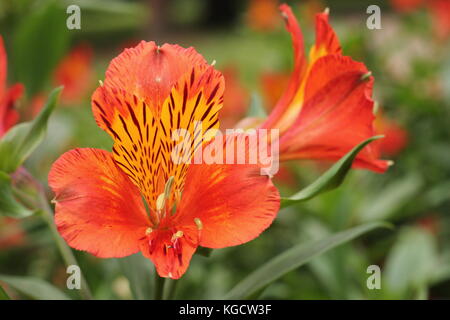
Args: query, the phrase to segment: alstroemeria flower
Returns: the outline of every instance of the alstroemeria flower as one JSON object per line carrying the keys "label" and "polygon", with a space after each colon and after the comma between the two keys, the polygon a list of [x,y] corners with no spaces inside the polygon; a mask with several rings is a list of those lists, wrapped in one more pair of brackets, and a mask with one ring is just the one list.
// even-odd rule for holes
{"label": "alstroemeria flower", "polygon": [[274,29],[278,25],[277,8],[277,0],[250,0],[249,5],[247,11],[247,23],[249,26],[251,28],[258,31],[266,31]]}
{"label": "alstroemeria flower", "polygon": [[[288,30],[291,34],[294,48],[294,70],[286,89],[266,121],[262,124],[262,128],[280,128],[280,160],[299,159],[313,159],[334,161],[342,157],[356,145],[375,134],[373,126],[374,119],[372,94],[373,78],[363,64],[342,55],[338,38],[329,24],[327,11],[316,15],[316,41],[309,53],[308,61],[304,52],[303,37],[298,23],[289,6],[283,4],[280,8],[285,19]],[[379,152],[373,146],[369,145],[360,152],[354,162],[354,166],[368,169],[379,172],[386,171],[389,162],[378,159]]]}
{"label": "alstroemeria flower", "polygon": [[406,146],[408,142],[408,132],[401,126],[394,121],[385,117],[383,113],[379,110],[377,114],[377,118],[375,122],[375,127],[377,134],[381,134],[385,136],[384,138],[374,142],[374,143],[379,144],[379,147],[382,154],[390,156],[394,156],[401,152]]}
{"label": "alstroemeria flower", "polygon": [[222,72],[226,83],[226,89],[224,93],[224,104],[222,110],[221,108],[220,116],[221,128],[233,128],[234,126],[244,115],[248,106],[250,98],[247,90],[240,82],[236,68],[232,65],[229,65],[224,68]]}
{"label": "alstroemeria flower", "polygon": [[20,98],[23,92],[23,84],[16,84],[9,88],[7,86],[7,57],[3,42],[3,39],[0,35],[0,137],[4,135],[12,126],[16,124],[19,118],[19,114],[14,108],[14,104],[16,100]]}
{"label": "alstroemeria flower", "polygon": [[156,46],[154,42],[141,42],[137,47],[126,50],[113,60],[107,70],[105,81],[92,95],[92,107],[96,121],[114,140],[113,153],[96,149],[75,149],[64,154],[55,162],[49,175],[49,183],[56,195],[55,221],[59,232],[71,247],[89,252],[99,257],[123,257],[139,252],[153,261],[160,276],[178,279],[184,274],[197,247],[219,248],[242,244],[255,238],[272,223],[279,208],[279,194],[269,178],[260,174],[261,165],[193,164],[174,162],[170,154],[180,146],[172,137],[174,130],[185,129],[194,139],[187,150],[190,157],[209,141],[219,125],[218,114],[223,102],[224,83],[222,75],[211,66],[192,48],[187,49],[174,45]]}
{"label": "alstroemeria flower", "polygon": [[70,51],[61,61],[57,67],[54,74],[54,82],[56,86],[64,85],[64,89],[61,96],[62,101],[68,104],[80,101],[85,95],[90,87],[93,78],[92,65],[92,59],[93,51],[91,47],[86,44],[81,44]]}

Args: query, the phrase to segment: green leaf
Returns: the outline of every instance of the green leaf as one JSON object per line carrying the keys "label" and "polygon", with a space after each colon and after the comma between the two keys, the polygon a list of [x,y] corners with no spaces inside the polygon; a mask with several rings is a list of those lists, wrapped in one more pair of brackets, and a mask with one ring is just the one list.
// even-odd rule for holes
{"label": "green leaf", "polygon": [[11,180],[9,175],[5,173],[0,171],[0,216],[8,216],[16,218],[22,218],[32,215],[33,211],[28,209],[18,202],[16,200],[13,194],[12,189]]}
{"label": "green leaf", "polygon": [[122,271],[129,282],[130,288],[134,298],[140,300],[148,300],[153,299],[153,292],[152,288],[154,268],[150,260],[142,256],[143,255],[139,253],[127,257],[118,259],[119,264]]}
{"label": "green leaf", "polygon": [[413,173],[403,178],[397,179],[384,187],[381,191],[370,197],[365,206],[360,210],[361,212],[359,216],[362,222],[381,220],[387,220],[393,218],[394,214],[402,212],[400,209],[415,198],[418,194],[423,184],[422,178],[414,173]]}
{"label": "green leaf", "polygon": [[30,14],[22,18],[14,37],[13,43],[12,58],[14,70],[18,81],[24,84],[27,91],[28,96],[32,97],[43,90],[48,83],[53,70],[63,56],[69,45],[69,31],[66,25],[66,20],[68,16],[63,8],[57,4],[57,1],[52,0],[33,10],[29,10]]}
{"label": "green leaf", "polygon": [[436,239],[432,234],[418,227],[404,227],[400,232],[397,240],[388,255],[385,263],[383,280],[386,288],[397,297],[402,298],[409,298],[408,291],[419,291],[426,287],[432,282],[439,265]]}
{"label": "green leaf", "polygon": [[355,158],[362,149],[371,142],[379,139],[383,137],[382,135],[372,137],[364,141],[355,147],[337,162],[314,182],[299,192],[288,198],[281,198],[281,209],[300,202],[308,200],[320,194],[334,189],[341,185],[350,169]]}
{"label": "green leaf", "polygon": [[5,283],[19,292],[30,298],[38,300],[69,300],[70,298],[59,289],[47,282],[38,278],[32,277],[11,276],[7,275],[0,275],[0,281]]}
{"label": "green leaf", "polygon": [[388,223],[374,222],[355,227],[307,244],[302,244],[295,246],[272,259],[252,273],[239,283],[226,295],[225,299],[244,299],[256,292],[287,273],[303,265],[308,262],[313,258],[319,255],[351,240],[367,232],[380,227],[389,227]]}
{"label": "green leaf", "polygon": [[45,137],[46,130],[49,117],[55,107],[57,100],[62,89],[62,86],[53,90],[49,96],[46,104],[41,112],[33,121],[22,123],[10,129],[0,141],[0,170],[9,173],[14,172],[26,159]]}
{"label": "green leaf", "polygon": [[0,288],[0,300],[10,300],[10,297],[8,295],[2,287],[1,285]]}

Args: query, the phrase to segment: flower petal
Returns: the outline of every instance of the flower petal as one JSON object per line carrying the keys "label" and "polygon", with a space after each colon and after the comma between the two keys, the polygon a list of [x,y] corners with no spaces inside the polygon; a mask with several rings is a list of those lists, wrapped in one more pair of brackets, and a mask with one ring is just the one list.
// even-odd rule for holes
{"label": "flower petal", "polygon": [[[219,128],[218,113],[223,103],[224,83],[223,76],[211,66],[204,64],[192,67],[187,73],[181,76],[168,93],[158,114],[155,109],[149,107],[145,100],[122,89],[112,88],[105,85],[98,88],[92,98],[93,108],[98,124],[109,133],[114,140],[113,155],[116,162],[132,180],[146,198],[150,207],[154,212],[157,197],[162,193],[166,182],[172,175],[175,179],[174,184],[176,190],[181,190],[189,161],[176,163],[172,157],[182,152],[188,159],[202,143],[212,138],[215,129]],[[193,141],[192,145],[180,144],[177,140],[182,140],[185,134],[187,143]],[[173,137],[178,129],[180,134],[179,139]]]}
{"label": "flower petal", "polygon": [[328,12],[324,12],[316,15],[316,24],[315,28],[316,40],[315,45],[311,47],[310,52],[309,59],[309,63],[311,67],[317,59],[326,55],[331,54],[341,54],[342,50],[337,36],[328,21]]}
{"label": "flower petal", "polygon": [[[346,154],[350,149],[369,137],[375,135],[372,123],[374,119],[372,93],[373,77],[368,76],[368,71],[362,63],[355,62],[351,58],[338,55],[328,55],[319,59],[312,68],[306,81],[305,92],[305,102],[297,119],[293,125],[280,140],[280,148],[281,158],[285,160],[292,159],[311,159],[336,160]],[[358,154],[354,165],[379,172],[385,171],[388,166],[388,161],[378,160],[379,153],[377,149],[369,145]]]}
{"label": "flower petal", "polygon": [[[196,226],[200,234],[200,240],[199,245],[211,248],[219,248],[237,245],[247,242],[255,238],[270,225],[276,216],[280,205],[280,196],[269,177],[261,174],[261,164],[249,164],[247,160],[245,164],[191,164],[188,170],[185,187],[179,207],[175,216],[178,220],[177,224],[183,226]],[[245,150],[247,159],[250,152],[257,152],[252,147],[251,151],[247,142]],[[238,135],[229,137],[225,141],[238,138]]]}
{"label": "flower petal", "polygon": [[[149,240],[141,243],[141,250],[143,255],[151,260],[154,264],[160,277],[168,277],[174,279],[179,279],[186,271],[189,265],[191,259],[198,245],[198,240],[195,228],[179,228],[172,228],[164,230],[158,230],[153,232],[149,238]],[[177,237],[177,231],[182,234],[178,239]]]}
{"label": "flower petal", "polygon": [[16,84],[8,89],[6,84],[7,76],[7,55],[4,46],[3,39],[0,35],[0,137],[4,135],[9,128],[16,124],[19,119],[19,113],[14,108],[14,104],[16,100],[20,98],[23,92],[23,84]]}
{"label": "flower petal", "polygon": [[140,240],[145,237],[145,231],[150,224],[138,190],[114,162],[111,154],[103,150],[85,148],[87,149],[74,149],[63,154],[53,165],[49,174],[49,184],[56,194],[55,221],[59,232],[69,245],[75,249],[84,250],[102,258],[113,257],[123,257],[138,252],[140,248]]}
{"label": "flower petal", "polygon": [[113,87],[120,88],[144,100],[150,107],[158,109],[161,107],[162,103],[168,96],[172,87],[179,79],[184,74],[190,71],[192,67],[197,65],[206,64],[206,60],[192,48],[185,49],[177,45],[164,44],[161,48],[153,42],[148,42],[142,41],[139,45],[133,48],[126,49],[117,57],[112,60],[107,70],[104,85]]}
{"label": "flower petal", "polygon": [[285,4],[281,4],[280,9],[285,20],[287,30],[291,33],[294,50],[294,70],[291,76],[286,89],[274,108],[270,115],[262,126],[262,128],[278,128],[282,131],[289,126],[290,113],[297,114],[301,105],[292,101],[302,98],[297,97],[300,88],[303,81],[307,66],[304,50],[303,36],[299,25],[290,7]]}

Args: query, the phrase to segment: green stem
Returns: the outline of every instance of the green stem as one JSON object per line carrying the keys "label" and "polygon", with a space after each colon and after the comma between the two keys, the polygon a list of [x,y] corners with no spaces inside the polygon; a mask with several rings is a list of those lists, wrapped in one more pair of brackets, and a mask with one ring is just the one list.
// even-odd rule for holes
{"label": "green stem", "polygon": [[157,300],[162,300],[164,296],[164,288],[165,278],[159,276],[157,272],[155,272],[155,284],[154,299]]}
{"label": "green stem", "polygon": [[166,300],[173,300],[175,297],[177,286],[179,282],[179,280],[175,280],[171,279],[171,280],[167,282],[165,292],[166,294],[164,298]]}
{"label": "green stem", "polygon": [[[39,201],[40,209],[42,209],[42,216],[44,220],[47,224],[50,229],[54,239],[65,263],[67,266],[71,265],[75,265],[79,266],[75,257],[72,251],[61,237],[58,232],[53,219],[53,211],[50,206],[44,192],[44,188],[40,188],[39,196]],[[83,274],[81,272],[81,286],[80,293],[82,298],[90,300],[93,298],[91,292]]]}

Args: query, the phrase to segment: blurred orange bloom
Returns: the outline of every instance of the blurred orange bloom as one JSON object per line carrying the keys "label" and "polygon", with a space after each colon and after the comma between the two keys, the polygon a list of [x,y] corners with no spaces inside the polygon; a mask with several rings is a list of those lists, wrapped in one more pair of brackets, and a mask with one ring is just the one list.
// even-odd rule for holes
{"label": "blurred orange bloom", "polygon": [[384,138],[374,142],[376,144],[378,144],[382,154],[389,156],[394,156],[401,152],[406,146],[408,141],[408,134],[406,130],[392,120],[388,119],[378,110],[377,118],[375,122],[375,127],[377,134],[381,134],[385,136]]}
{"label": "blurred orange bloom", "polygon": [[172,153],[178,154],[180,145],[172,139],[173,130],[184,129],[194,140],[185,151],[190,157],[213,137],[214,130],[219,128],[218,113],[223,104],[224,84],[223,76],[205,61],[193,48],[185,49],[176,45],[157,46],[154,42],[142,42],[135,48],[127,49],[112,61],[106,72],[104,84],[95,91],[92,97],[93,112],[98,125],[114,139],[112,153],[98,149],[75,149],[64,154],[54,163],[49,175],[49,183],[56,195],[55,220],[58,230],[67,243],[74,248],[87,251],[99,257],[124,257],[141,251],[143,255],[153,261],[160,276],[178,279],[184,274],[197,247],[219,248],[242,244],[255,238],[270,225],[278,212],[280,201],[278,192],[268,177],[260,174],[261,165],[257,164],[234,165],[224,164],[194,164],[173,162]]}
{"label": "blurred orange bloom", "polygon": [[3,39],[0,35],[0,138],[14,125],[18,122],[19,116],[18,112],[14,108],[15,101],[20,98],[23,92],[23,84],[16,84],[9,88],[7,86],[7,57],[3,42]]}
{"label": "blurred orange bloom", "polygon": [[222,71],[225,81],[226,85],[226,89],[224,93],[224,100],[223,107],[220,113],[220,120],[222,128],[233,128],[236,123],[243,117],[246,111],[249,104],[249,95],[247,90],[243,87],[239,81],[237,71],[235,67],[231,66],[227,66]]}
{"label": "blurred orange bloom", "polygon": [[86,44],[81,44],[70,51],[62,60],[57,67],[54,74],[54,82],[55,86],[63,85],[64,89],[61,95],[62,103],[69,104],[79,102],[86,94],[92,84],[93,75],[92,66],[92,61],[93,51],[91,47]]}
{"label": "blurred orange bloom", "polygon": [[435,33],[439,39],[447,39],[450,35],[450,0],[432,0],[428,2],[428,6],[433,20],[433,25]]}
{"label": "blurred orange bloom", "polygon": [[250,1],[247,13],[247,21],[249,26],[253,29],[260,31],[266,31],[271,30],[276,27],[279,21],[278,18],[278,0],[250,0]]}
{"label": "blurred orange bloom", "polygon": [[[327,11],[316,15],[316,41],[309,53],[309,61],[304,54],[303,36],[298,23],[289,6],[283,4],[280,8],[285,19],[287,28],[292,37],[294,49],[294,71],[284,92],[269,116],[261,126],[263,128],[278,128],[280,132],[280,160],[299,159],[311,159],[336,161],[358,144],[368,138],[375,135],[372,93],[373,79],[364,64],[342,55],[338,38],[329,24]],[[368,145],[358,155],[354,162],[355,167],[364,168],[379,172],[383,172],[388,168],[389,161],[379,160],[379,151],[374,145]]]}

